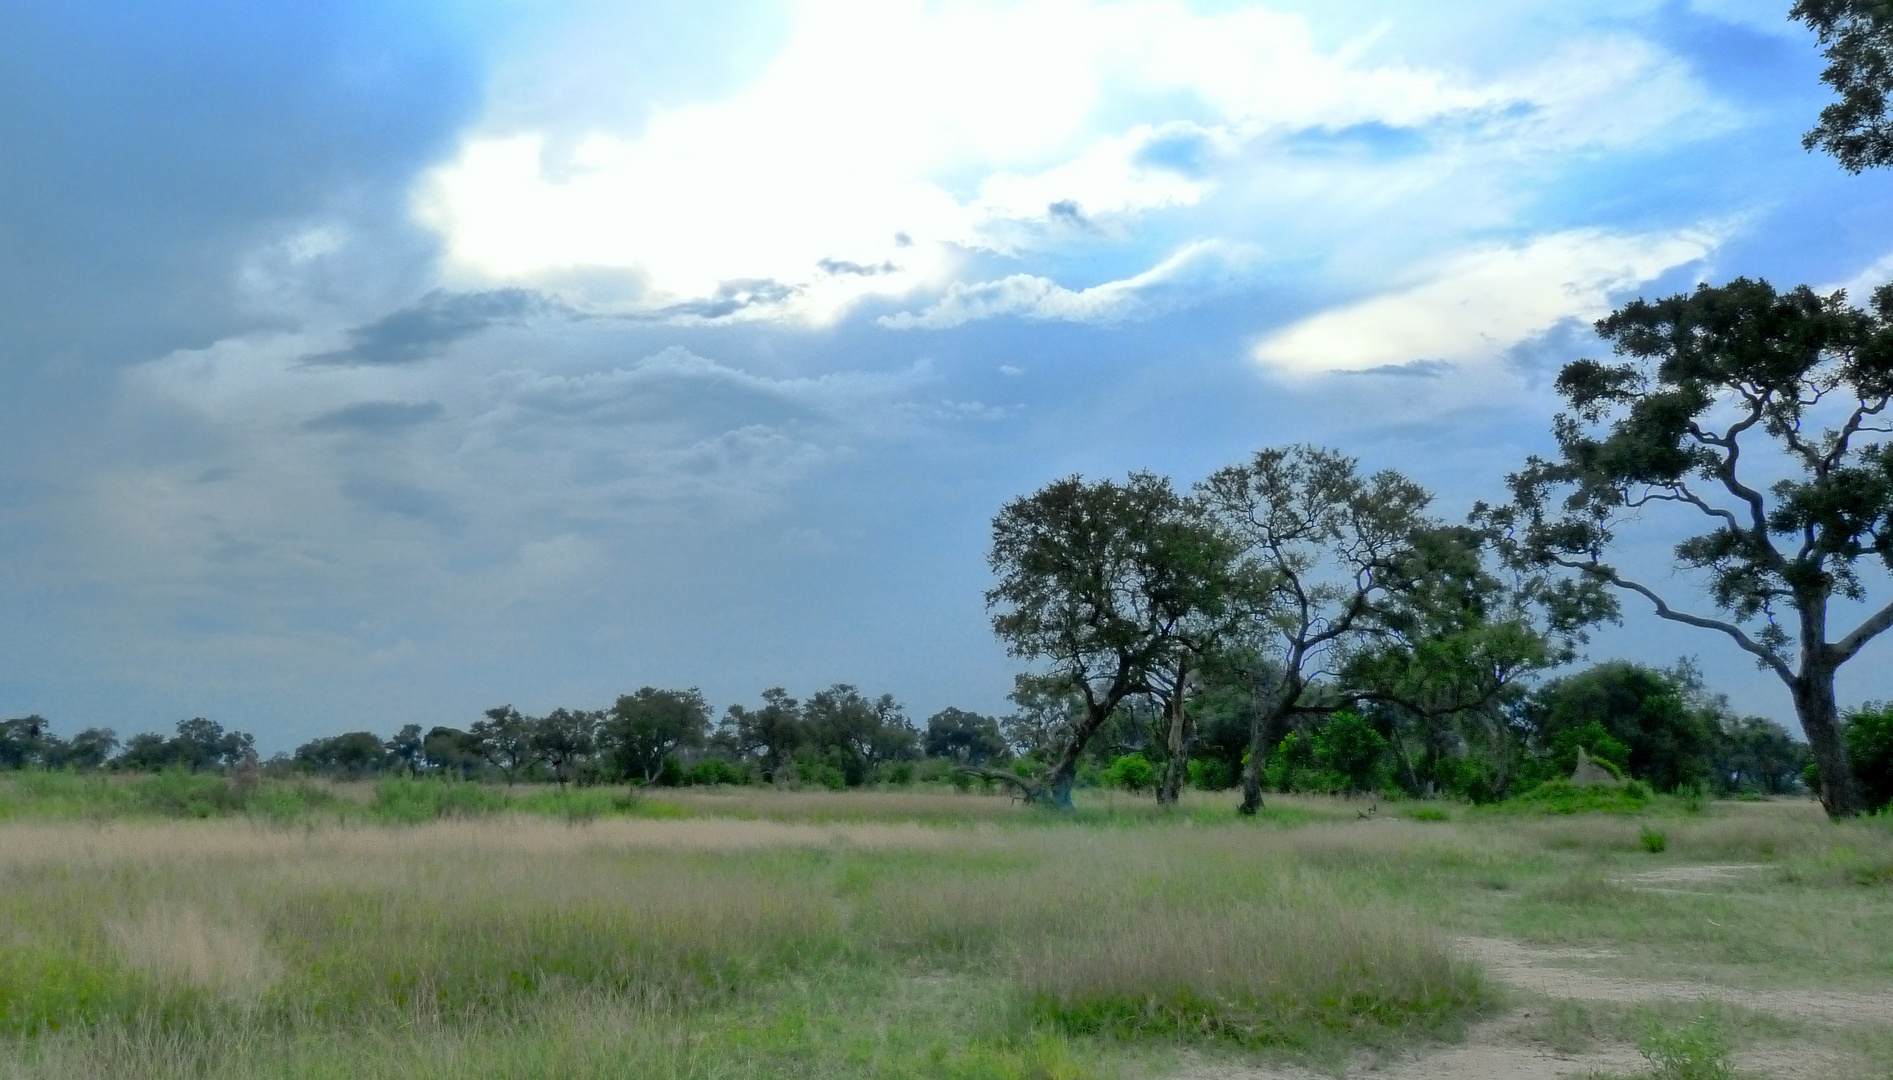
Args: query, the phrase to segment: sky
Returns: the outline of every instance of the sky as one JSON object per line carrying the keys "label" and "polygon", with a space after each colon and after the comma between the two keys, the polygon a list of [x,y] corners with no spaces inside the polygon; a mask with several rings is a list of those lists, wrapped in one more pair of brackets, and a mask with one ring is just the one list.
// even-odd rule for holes
{"label": "sky", "polygon": [[[1619,303],[1741,276],[1861,291],[1893,275],[1893,176],[1849,175],[1799,142],[1827,98],[1813,37],[1780,4],[1747,0],[1438,3],[1034,0],[684,2],[343,0],[319,5],[18,0],[0,11],[0,716],[43,713],[58,729],[162,730],[197,714],[254,734],[267,752],[335,731],[469,723],[492,705],[597,707],[639,686],[699,686],[719,708],[780,685],[799,695],[838,681],[897,696],[917,719],[947,705],[1002,713],[1014,671],[983,611],[989,521],[1003,503],[1060,477],[1154,469],[1187,484],[1266,445],[1319,442],[1427,484],[1443,517],[1460,518],[1530,454],[1551,451],[1552,376],[1568,360],[1607,353],[1588,326]],[[1742,710],[1789,720],[1787,693],[1717,636],[1664,624],[1632,602],[1589,652],[1665,665],[1690,654]],[[1841,678],[1843,700],[1893,696],[1886,642],[1874,643]],[[1679,600],[1698,597],[1647,540],[1626,557]]]}

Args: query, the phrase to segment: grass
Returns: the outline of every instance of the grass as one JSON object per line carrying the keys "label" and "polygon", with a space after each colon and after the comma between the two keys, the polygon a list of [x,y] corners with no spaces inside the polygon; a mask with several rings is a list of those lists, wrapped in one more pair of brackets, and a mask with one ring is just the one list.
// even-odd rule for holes
{"label": "grass", "polygon": [[[1893,984],[1893,889],[1878,874],[1893,863],[1893,830],[1882,821],[1833,826],[1801,803],[1707,804],[1699,813],[1507,814],[1444,806],[1440,815],[1360,817],[1358,802],[1274,795],[1260,820],[1236,819],[1231,796],[1194,793],[1180,810],[1089,792],[1075,815],[1049,815],[996,796],[933,790],[828,793],[730,789],[645,793],[403,783],[289,786],[202,817],[174,809],[208,803],[118,780],[60,777],[29,791],[0,789],[0,1077],[1054,1077],[1135,1079],[1170,1069],[1177,1051],[1291,1058],[1328,1070],[1461,1037],[1469,1023],[1507,1007],[1497,982],[1452,947],[1456,935],[1504,937],[1541,946],[1614,951],[1626,972],[1724,985],[1882,989]],[[1682,1032],[1689,1016],[1636,1010],[1564,1025],[1546,1039],[1636,1042],[1649,1015]],[[1808,1028],[1795,1033],[1868,1058],[1893,1035]],[[296,798],[299,814],[254,812],[262,799]],[[1764,1028],[1722,1018],[1730,1036]]]}

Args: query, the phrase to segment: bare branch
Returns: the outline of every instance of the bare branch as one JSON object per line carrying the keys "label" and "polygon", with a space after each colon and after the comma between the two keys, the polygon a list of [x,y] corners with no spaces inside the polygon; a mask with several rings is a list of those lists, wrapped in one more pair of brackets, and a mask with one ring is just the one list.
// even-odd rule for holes
{"label": "bare branch", "polygon": [[[1794,673],[1776,653],[1757,642],[1739,627],[1731,623],[1674,610],[1655,592],[1642,584],[1624,578],[1614,569],[1599,563],[1561,558],[1555,558],[1558,564],[1598,578],[1616,587],[1637,593],[1652,603],[1658,616],[1667,620],[1721,632],[1730,637],[1739,647],[1757,657],[1785,683],[1791,687],[1796,683]],[[1893,622],[1893,611],[1886,612],[1889,622]]]}

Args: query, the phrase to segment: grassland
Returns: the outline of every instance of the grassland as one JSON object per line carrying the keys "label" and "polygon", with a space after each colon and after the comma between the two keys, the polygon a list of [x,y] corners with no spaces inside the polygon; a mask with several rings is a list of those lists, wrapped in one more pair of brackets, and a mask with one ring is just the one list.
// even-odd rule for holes
{"label": "grassland", "polygon": [[1634,1044],[1712,1030],[1755,1075],[1885,1079],[1893,1074],[1893,832],[1886,821],[1831,826],[1807,803],[1653,803],[1643,814],[1513,814],[1388,803],[1366,819],[1360,803],[1276,797],[1259,821],[1236,820],[1225,796],[1201,795],[1170,815],[1138,800],[1097,794],[1063,817],[952,790],[833,793],[713,790],[631,799],[624,792],[452,791],[338,785],[206,795],[213,807],[41,777],[0,780],[0,1077],[148,1077],[1265,1077],[1387,1069],[1394,1075],[1541,1076],[1648,1069]]}

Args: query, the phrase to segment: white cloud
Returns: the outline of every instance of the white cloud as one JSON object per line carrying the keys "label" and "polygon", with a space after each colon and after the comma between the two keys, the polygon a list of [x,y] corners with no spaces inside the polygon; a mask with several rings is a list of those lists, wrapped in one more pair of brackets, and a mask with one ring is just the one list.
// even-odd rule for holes
{"label": "white cloud", "polygon": [[1160,314],[1246,281],[1260,255],[1253,247],[1216,241],[1202,241],[1185,246],[1152,268],[1132,277],[1078,290],[1067,289],[1046,278],[1022,274],[969,285],[954,283],[936,304],[919,313],[904,312],[880,318],[879,324],[892,329],[945,329],[984,319],[1008,315],[1032,319],[1090,323],[1108,323]]}
{"label": "white cloud", "polygon": [[[1201,13],[1176,0],[961,0],[799,0],[784,47],[748,84],[726,98],[654,112],[635,135],[599,131],[569,144],[517,127],[476,133],[416,190],[415,213],[444,237],[457,283],[527,282],[552,288],[604,270],[636,279],[631,305],[645,310],[716,295],[731,282],[768,282],[767,300],[718,317],[831,320],[865,296],[898,297],[951,284],[965,248],[1015,253],[1057,240],[1064,217],[1097,228],[1201,204],[1242,160],[1238,148],[1298,130],[1369,124],[1405,129],[1457,118],[1513,149],[1635,138],[1701,103],[1683,68],[1633,40],[1579,45],[1506,78],[1481,83],[1451,69],[1361,60],[1362,49],[1319,47],[1305,18],[1256,7]],[[1157,152],[1182,138],[1201,144],[1187,168]],[[1041,286],[1020,279],[1002,286],[1010,304]],[[1061,293],[1047,291],[1031,304],[1061,304]]]}
{"label": "white cloud", "polygon": [[1403,288],[1312,316],[1266,337],[1255,349],[1256,358],[1274,367],[1300,373],[1366,369],[1421,360],[1458,362],[1486,360],[1567,318],[1596,319],[1609,311],[1613,297],[1675,267],[1704,258],[1719,240],[1708,230],[1628,235],[1585,228],[1552,234],[1521,245],[1476,247],[1420,271],[1418,281]]}

